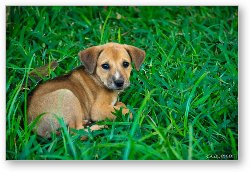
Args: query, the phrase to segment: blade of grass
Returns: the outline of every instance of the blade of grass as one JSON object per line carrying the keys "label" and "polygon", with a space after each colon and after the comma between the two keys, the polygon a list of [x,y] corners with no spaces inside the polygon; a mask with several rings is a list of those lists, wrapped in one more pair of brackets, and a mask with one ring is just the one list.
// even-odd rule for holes
{"label": "blade of grass", "polygon": [[121,29],[119,27],[118,32],[118,42],[121,43]]}
{"label": "blade of grass", "polygon": [[[24,97],[24,127],[25,133],[27,133],[25,136],[25,140],[29,140],[28,139],[30,135],[28,134],[28,126],[27,111],[27,106],[28,96],[27,89],[26,90],[25,88]],[[25,85],[26,89],[28,86],[29,73],[31,69],[31,65],[33,61],[34,57],[34,56],[33,54],[32,58],[31,58],[27,69],[25,69]]]}
{"label": "blade of grass", "polygon": [[193,145],[192,140],[193,142],[193,129],[192,124],[189,124],[189,142],[188,155],[188,159],[191,160],[192,160]]}
{"label": "blade of grass", "polygon": [[70,152],[73,157],[73,159],[77,160],[76,159],[77,157],[75,147],[71,138],[68,131],[63,119],[56,116],[57,119],[59,123],[62,128],[64,143],[64,144],[67,150],[67,143],[69,146]]}
{"label": "blade of grass", "polygon": [[230,128],[227,129],[229,130],[227,130],[229,134],[231,143],[232,152],[234,156],[238,155],[237,151],[238,153],[237,149],[236,142],[232,132]]}
{"label": "blade of grass", "polygon": [[111,8],[106,18],[102,28],[101,33],[100,44],[103,44],[104,43],[103,36],[104,38],[104,34],[106,27],[106,25],[111,14],[112,10]]}
{"label": "blade of grass", "polygon": [[206,77],[209,72],[205,72],[207,73],[202,74],[200,78],[197,80],[192,89],[187,102],[186,107],[184,118],[184,135],[186,135],[187,127],[188,119],[188,115],[190,108],[190,104],[193,97],[195,93],[197,87],[202,80]]}
{"label": "blade of grass", "polygon": [[[143,101],[141,105],[133,122],[130,132],[130,135],[129,133],[130,138],[133,138],[134,135],[137,127],[139,126],[137,125],[141,125],[142,120],[146,117],[144,116],[143,118],[140,123],[139,120],[139,119],[142,114],[143,111],[146,105],[152,94],[155,90],[156,89],[152,90],[146,95],[146,96]],[[130,152],[131,148],[132,141],[129,139],[125,148],[123,159],[128,159],[129,157]]]}

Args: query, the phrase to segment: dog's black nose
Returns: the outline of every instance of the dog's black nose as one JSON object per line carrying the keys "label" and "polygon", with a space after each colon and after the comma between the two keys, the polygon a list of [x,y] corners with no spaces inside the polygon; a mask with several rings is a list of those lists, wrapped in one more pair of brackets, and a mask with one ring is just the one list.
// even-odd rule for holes
{"label": "dog's black nose", "polygon": [[120,79],[116,80],[115,79],[114,83],[116,86],[117,87],[122,87],[124,84],[124,80]]}

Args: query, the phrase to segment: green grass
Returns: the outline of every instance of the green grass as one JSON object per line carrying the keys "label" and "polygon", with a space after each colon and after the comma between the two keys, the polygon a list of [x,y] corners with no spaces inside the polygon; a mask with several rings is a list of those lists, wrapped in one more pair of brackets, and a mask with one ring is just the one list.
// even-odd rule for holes
{"label": "green grass", "polygon": [[[93,159],[130,160],[159,160],[194,159],[198,160],[215,159],[238,159],[238,7],[93,7],[7,7],[7,45],[6,66],[7,70],[6,93],[6,156],[7,160],[18,159],[59,159],[68,160],[77,159],[88,160]],[[32,80],[30,89],[21,89],[30,83],[28,74],[32,69],[48,64],[55,59],[60,65],[42,80],[45,81],[68,72],[80,64],[77,54],[82,49],[112,41],[121,43],[133,45],[145,50],[147,55],[145,62],[139,72],[134,70],[131,77],[131,86],[120,96],[120,100],[125,103],[133,113],[135,119],[131,121],[117,112],[118,119],[114,122],[106,120],[100,123],[106,124],[108,128],[90,133],[88,141],[81,141],[80,137],[86,134],[83,130],[75,131],[75,134],[70,134],[62,120],[62,136],[53,135],[51,140],[39,137],[32,132],[33,125],[28,125],[26,114],[27,94],[36,87],[36,82]]]}

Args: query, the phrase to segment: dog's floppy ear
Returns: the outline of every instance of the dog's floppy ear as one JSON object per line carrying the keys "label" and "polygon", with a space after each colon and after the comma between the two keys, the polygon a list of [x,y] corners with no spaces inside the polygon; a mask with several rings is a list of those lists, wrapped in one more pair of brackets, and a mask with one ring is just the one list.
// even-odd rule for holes
{"label": "dog's floppy ear", "polygon": [[132,62],[134,62],[136,70],[138,71],[145,58],[145,51],[142,50],[136,47],[130,45],[126,45],[125,43],[124,48],[126,49],[132,60]]}
{"label": "dog's floppy ear", "polygon": [[84,65],[86,70],[91,74],[93,74],[94,71],[96,67],[97,60],[99,56],[103,49],[102,50],[101,46],[94,46],[89,48],[88,48],[79,52],[78,55],[80,59],[80,60]]}

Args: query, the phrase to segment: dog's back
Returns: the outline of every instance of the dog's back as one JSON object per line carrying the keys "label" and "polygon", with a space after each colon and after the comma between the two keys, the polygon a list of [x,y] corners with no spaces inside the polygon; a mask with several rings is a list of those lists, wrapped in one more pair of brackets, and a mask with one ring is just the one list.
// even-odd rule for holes
{"label": "dog's back", "polygon": [[[41,120],[37,124],[36,132],[40,135],[46,137],[50,137],[50,132],[56,130],[59,126],[58,119],[57,121],[56,116],[64,119],[65,123],[69,125],[69,127],[78,129],[82,128],[82,125],[76,123],[76,121],[82,121],[82,119],[90,120],[89,114],[90,110],[90,104],[94,102],[95,96],[95,90],[88,88],[96,85],[94,82],[84,70],[82,67],[76,69],[71,73],[67,75],[60,77],[54,79],[46,82],[38,86],[29,97],[28,108],[28,116],[29,122],[33,121],[37,117],[43,113]],[[93,87],[98,87],[97,85]]]}

